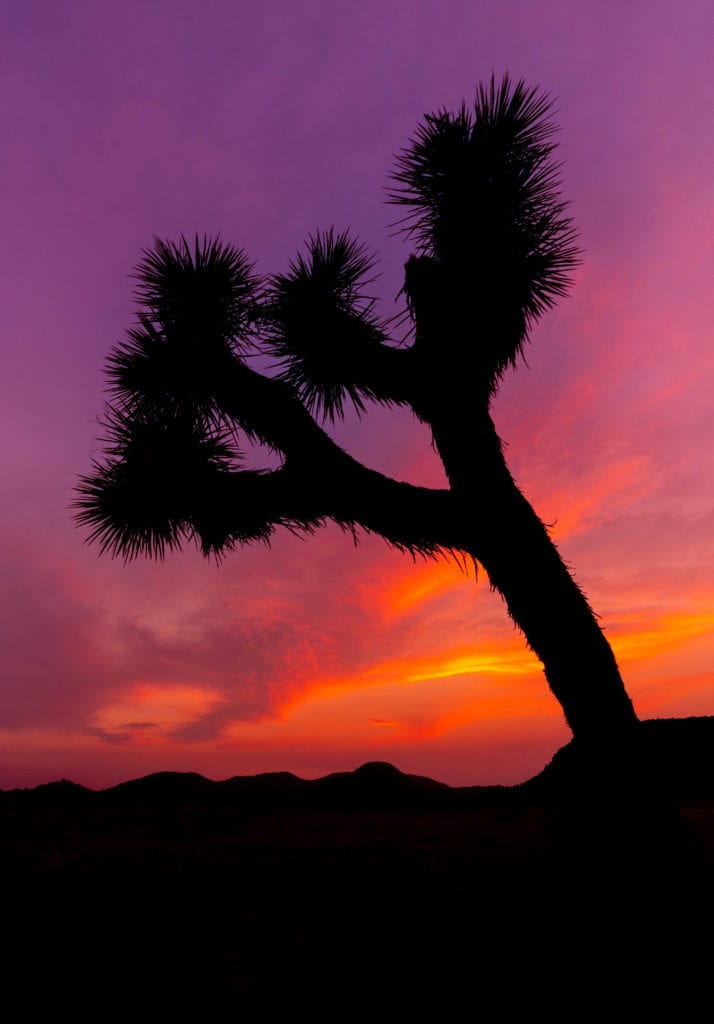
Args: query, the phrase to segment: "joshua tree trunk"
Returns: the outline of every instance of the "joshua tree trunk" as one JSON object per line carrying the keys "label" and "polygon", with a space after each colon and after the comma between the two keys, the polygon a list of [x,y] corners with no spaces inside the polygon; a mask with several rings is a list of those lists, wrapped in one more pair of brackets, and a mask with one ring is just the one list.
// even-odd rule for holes
{"label": "joshua tree trunk", "polygon": [[503,597],[511,616],[542,663],[548,684],[561,706],[574,736],[585,740],[623,737],[638,721],[612,651],[585,596],[568,571],[544,524],[516,485],[506,463],[501,442],[489,412],[491,389],[473,387],[479,376],[478,367],[467,367],[437,388],[429,385],[441,364],[431,357],[435,349],[436,332],[417,333],[412,381],[415,386],[411,404],[418,416],[430,426],[435,444],[449,480],[451,494],[460,511],[463,532],[469,535],[469,522],[473,525],[468,551],[485,569],[492,585]]}
{"label": "joshua tree trunk", "polygon": [[462,427],[454,423],[433,423],[434,442],[445,466],[454,495],[467,511],[478,503],[478,525],[472,552],[488,573],[492,585],[501,593],[512,617],[543,664],[545,676],[575,736],[590,738],[623,733],[638,721],[612,651],[584,595],[565,566],[543,523],[516,485],[504,460],[501,443],[488,411],[478,417],[477,443],[464,445]]}
{"label": "joshua tree trunk", "polygon": [[[515,484],[504,458],[503,447],[489,412],[500,374],[494,351],[519,349],[507,340],[522,333],[522,321],[508,314],[514,304],[493,300],[487,288],[475,293],[472,281],[448,274],[439,262],[429,257],[411,258],[405,266],[405,288],[416,323],[415,343],[408,356],[407,399],[417,416],[429,426],[466,529],[473,522],[473,541],[468,551],[485,569],[493,587],[501,593],[512,618],[543,665],[546,678],[576,738],[589,739],[627,735],[638,720],[623,683],[614,655],[581,589],[575,583],[541,520]],[[474,335],[469,314],[471,304],[491,310],[479,335]]]}
{"label": "joshua tree trunk", "polygon": [[501,443],[486,407],[476,413],[458,402],[430,417],[435,444],[441,457],[454,495],[467,518],[471,509],[478,523],[471,552],[485,568],[492,586],[501,593],[513,619],[542,663],[550,688],[562,706],[567,722],[577,738],[612,737],[628,732],[637,720],[613,653],[582,591],[572,578],[543,523],[517,487],[506,464]]}

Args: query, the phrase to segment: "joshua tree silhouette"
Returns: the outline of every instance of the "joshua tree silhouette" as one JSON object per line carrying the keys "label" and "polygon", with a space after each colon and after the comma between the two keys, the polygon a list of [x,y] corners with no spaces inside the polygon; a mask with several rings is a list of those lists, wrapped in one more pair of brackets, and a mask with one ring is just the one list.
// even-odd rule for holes
{"label": "joshua tree silhouette", "polygon": [[[401,226],[417,250],[406,263],[404,287],[412,329],[409,346],[390,343],[389,327],[366,292],[375,260],[347,233],[315,233],[286,273],[261,280],[243,251],[210,239],[171,243],[156,239],[137,267],[138,323],[108,359],[111,400],[106,416],[105,459],[78,483],[77,518],[106,552],[127,558],[160,557],[193,538],[207,556],[220,556],[243,544],[268,538],[277,526],[309,533],[330,519],[347,528],[376,532],[397,548],[429,556],[456,550],[481,563],[537,657],[576,737],[624,736],[637,721],[613,654],[585,598],[567,570],[546,529],[511,477],[490,413],[490,403],[505,372],[516,364],[534,324],[567,290],[578,255],[573,225],[561,200],[548,96],[506,78],[478,88],[474,106],[427,115],[396,164],[389,200],[407,208]],[[430,428],[450,484],[449,490],[431,490],[395,481],[363,466],[338,447],[319,424],[342,416],[348,402],[360,409],[367,401],[408,406]],[[240,467],[240,435],[269,446],[283,458],[279,469],[259,473]],[[255,352],[277,358],[277,377],[257,373],[246,361]]]}

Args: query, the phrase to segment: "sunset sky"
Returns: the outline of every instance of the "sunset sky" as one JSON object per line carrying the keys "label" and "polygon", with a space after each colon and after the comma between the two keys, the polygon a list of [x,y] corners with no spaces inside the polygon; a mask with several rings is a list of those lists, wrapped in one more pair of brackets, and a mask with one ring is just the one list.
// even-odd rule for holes
{"label": "sunset sky", "polygon": [[[162,769],[198,771],[213,778],[280,769],[310,778],[377,759],[454,784],[513,783],[535,774],[570,735],[539,667],[484,575],[465,577],[456,564],[414,562],[370,536],[357,545],[335,527],[307,539],[278,534],[271,548],[247,547],[217,567],[191,548],[161,564],[101,560],[70,519],[74,484],[98,453],[106,355],[133,320],[131,270],[153,238],[216,232],[246,250],[262,273],[280,272],[315,228],[348,228],[382,256],[377,293],[391,315],[410,248],[390,227],[396,216],[384,197],[394,160],[425,112],[472,99],[479,81],[507,71],[554,96],[563,184],[585,253],[571,294],[537,326],[524,363],[505,380],[493,412],[513,472],[598,612],[640,717],[714,714],[714,8],[710,0],[360,0],[203,0],[126,0],[122,2],[27,0],[0,10],[2,298],[2,572],[0,578],[0,789],[66,778],[97,788]],[[340,444],[375,468],[410,482],[440,486],[444,478],[427,433],[407,413],[377,409],[334,430]]]}

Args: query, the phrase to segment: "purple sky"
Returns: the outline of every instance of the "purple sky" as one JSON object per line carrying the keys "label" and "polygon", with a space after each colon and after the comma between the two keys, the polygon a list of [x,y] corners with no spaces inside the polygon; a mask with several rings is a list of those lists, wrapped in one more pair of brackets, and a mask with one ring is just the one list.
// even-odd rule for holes
{"label": "purple sky", "polygon": [[[96,786],[164,768],[201,771],[214,777],[279,768],[315,775],[378,758],[452,782],[512,782],[538,770],[568,734],[539,670],[484,581],[464,580],[455,568],[415,566],[372,538],[356,549],[335,529],[307,541],[279,537],[272,550],[246,549],[217,569],[190,550],[161,566],[101,561],[69,519],[72,488],[96,452],[105,355],[132,320],[130,271],[152,238],[218,232],[256,258],[260,272],[281,271],[313,229],[349,227],[384,258],[378,291],[390,313],[409,249],[388,228],[396,212],[384,202],[388,172],[424,112],[472,98],[477,81],[507,70],[555,96],[563,180],[586,254],[573,293],[535,330],[527,364],[505,381],[495,413],[516,478],[554,534],[603,621],[638,709],[645,716],[714,713],[714,516],[713,331],[714,9],[710,2],[339,2],[151,2],[111,4],[29,0],[0,10],[2,121],[2,404],[3,469],[0,682],[0,788],[63,776]],[[377,411],[338,428],[338,440],[371,465],[413,482],[437,484],[442,478],[427,436],[406,415]]]}

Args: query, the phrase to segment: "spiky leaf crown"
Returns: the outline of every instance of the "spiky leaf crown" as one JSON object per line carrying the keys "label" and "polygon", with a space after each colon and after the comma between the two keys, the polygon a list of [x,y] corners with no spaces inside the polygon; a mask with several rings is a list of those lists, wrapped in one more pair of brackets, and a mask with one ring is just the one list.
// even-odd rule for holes
{"label": "spiky leaf crown", "polygon": [[472,110],[463,103],[455,113],[444,110],[426,116],[408,147],[399,156],[389,196],[391,202],[409,208],[400,226],[417,243],[420,253],[444,263],[456,291],[470,301],[474,315],[516,307],[520,310],[523,336],[535,320],[567,291],[578,256],[575,229],[560,195],[559,165],[552,160],[554,126],[547,116],[552,106],[548,97],[520,82],[513,88],[507,74],[499,86],[492,77],[489,85],[480,85]]}
{"label": "spiky leaf crown", "polygon": [[363,409],[363,398],[374,396],[357,387],[352,379],[355,358],[367,346],[379,346],[386,336],[385,325],[375,312],[375,301],[364,292],[373,279],[369,276],[375,264],[375,258],[347,232],[337,234],[331,229],[323,234],[319,232],[309,238],[306,255],[301,254],[291,263],[287,274],[274,276],[271,280],[265,308],[268,343],[271,351],[277,357],[281,378],[293,386],[308,408],[332,420],[343,415],[345,401],[349,400],[359,409]]}
{"label": "spiky leaf crown", "polygon": [[250,329],[255,316],[255,307],[260,283],[253,273],[253,265],[242,250],[205,236],[201,240],[197,235],[192,246],[183,235],[178,243],[167,242],[155,237],[153,247],[144,251],[142,259],[133,275],[138,283],[135,289],[136,298],[144,309],[144,318],[156,324],[163,334],[178,340],[223,344],[227,341],[240,348],[250,344]]}

